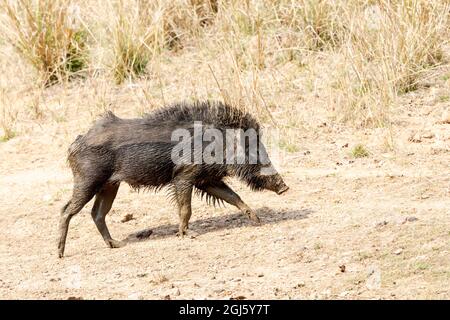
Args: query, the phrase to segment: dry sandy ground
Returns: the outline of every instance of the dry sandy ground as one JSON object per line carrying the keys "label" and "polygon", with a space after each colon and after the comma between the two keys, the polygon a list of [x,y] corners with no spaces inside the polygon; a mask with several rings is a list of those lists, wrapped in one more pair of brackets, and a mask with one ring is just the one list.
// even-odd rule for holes
{"label": "dry sandy ground", "polygon": [[[0,298],[66,299],[71,298],[96,299],[186,298],[203,299],[256,298],[293,299],[351,299],[450,298],[450,124],[439,123],[439,118],[443,108],[411,107],[399,116],[395,128],[396,152],[374,152],[368,158],[352,159],[348,150],[362,138],[368,146],[379,144],[379,131],[375,129],[358,132],[332,125],[318,125],[313,131],[299,132],[300,152],[285,155],[280,170],[291,190],[282,197],[270,192],[254,193],[236,181],[231,184],[247,203],[257,211],[262,221],[262,226],[254,226],[233,207],[212,208],[195,199],[191,227],[201,235],[193,239],[176,237],[177,213],[163,193],[137,193],[122,185],[112,211],[106,220],[115,239],[128,239],[128,245],[119,249],[106,248],[90,217],[91,202],[71,221],[65,259],[58,259],[56,245],[59,210],[70,196],[72,181],[71,173],[65,162],[65,151],[70,140],[81,132],[71,132],[65,123],[37,126],[28,132],[0,145]],[[154,233],[147,239],[136,241],[134,234],[150,228]],[[134,219],[122,223],[126,214],[132,214]]]}

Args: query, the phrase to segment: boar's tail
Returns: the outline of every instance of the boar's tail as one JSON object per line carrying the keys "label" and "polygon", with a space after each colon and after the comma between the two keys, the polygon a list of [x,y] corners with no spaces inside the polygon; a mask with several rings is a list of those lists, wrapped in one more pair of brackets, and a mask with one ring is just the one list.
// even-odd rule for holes
{"label": "boar's tail", "polygon": [[84,136],[82,135],[78,135],[74,142],[69,146],[68,153],[68,159],[69,161],[71,157],[78,153],[78,152],[81,148],[83,144],[82,141]]}
{"label": "boar's tail", "polygon": [[69,200],[63,207],[61,210],[61,212],[63,215],[69,205],[71,204],[71,200]]}

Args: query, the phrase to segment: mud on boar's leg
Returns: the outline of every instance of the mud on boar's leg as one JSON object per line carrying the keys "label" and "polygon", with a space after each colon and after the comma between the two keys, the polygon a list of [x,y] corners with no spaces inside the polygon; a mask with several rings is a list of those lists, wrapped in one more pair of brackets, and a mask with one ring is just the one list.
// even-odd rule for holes
{"label": "mud on boar's leg", "polygon": [[86,187],[85,185],[79,184],[75,184],[73,191],[72,199],[64,206],[61,212],[59,227],[60,236],[58,246],[58,254],[61,259],[64,255],[65,247],[68,230],[70,221],[72,217],[82,210],[83,207],[91,200],[95,193],[95,192],[91,186]]}
{"label": "mud on boar's leg", "polygon": [[178,207],[179,218],[180,220],[179,226],[179,230],[176,235],[182,237],[188,234],[187,230],[189,221],[192,213],[191,208],[191,204],[193,185],[189,182],[181,180],[174,182],[174,188],[175,196]]}
{"label": "mud on boar's leg", "polygon": [[221,199],[230,204],[235,206],[248,216],[250,220],[256,223],[260,224],[260,219],[256,214],[247,204],[243,202],[239,195],[232,190],[227,184],[223,182],[219,182],[218,184],[202,186],[201,189],[205,191],[211,195],[217,198]]}
{"label": "mud on boar's leg", "polygon": [[92,208],[91,215],[95,223],[97,228],[102,236],[106,244],[111,248],[118,248],[122,247],[126,244],[123,242],[112,239],[112,238],[106,224],[105,219],[112,206],[114,200],[117,194],[119,184],[105,184],[102,188],[96,195],[95,202]]}

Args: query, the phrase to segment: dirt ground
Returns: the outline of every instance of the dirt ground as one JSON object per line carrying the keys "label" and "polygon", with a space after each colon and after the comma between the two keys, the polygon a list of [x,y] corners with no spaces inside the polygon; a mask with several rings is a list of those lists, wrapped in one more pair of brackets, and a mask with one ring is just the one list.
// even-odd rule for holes
{"label": "dirt ground", "polygon": [[[231,184],[241,196],[260,215],[262,226],[254,226],[233,207],[212,208],[195,197],[190,228],[199,233],[199,237],[180,239],[176,237],[177,213],[163,193],[134,192],[123,183],[107,221],[113,237],[128,242],[124,248],[107,249],[90,216],[91,202],[71,221],[65,257],[58,260],[56,244],[59,210],[70,197],[73,177],[65,161],[66,146],[79,132],[70,129],[71,120],[35,125],[24,134],[0,144],[0,226],[0,297],[6,299],[18,298],[57,299],[77,298],[88,299],[227,299],[232,298],[263,299],[408,299],[417,298],[450,299],[450,125],[443,122],[440,117],[447,107],[444,102],[417,106],[420,97],[413,95],[405,98],[403,111],[398,113],[395,128],[396,152],[383,152],[374,147],[381,143],[379,129],[352,130],[332,123],[321,124],[299,133],[299,151],[285,154],[280,165],[280,170],[290,188],[289,192],[281,196],[268,192],[254,193],[235,180]],[[372,152],[368,157],[357,159],[350,156],[350,149],[362,140]],[[154,232],[149,238],[138,240],[135,233],[150,229]],[[134,218],[126,223],[121,220],[129,213]],[[407,98],[416,101],[414,105],[408,104]]]}

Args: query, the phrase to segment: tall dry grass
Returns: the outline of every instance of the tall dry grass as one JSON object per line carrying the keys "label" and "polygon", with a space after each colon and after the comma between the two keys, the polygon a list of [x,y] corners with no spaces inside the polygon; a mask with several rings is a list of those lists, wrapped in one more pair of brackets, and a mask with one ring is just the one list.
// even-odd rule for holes
{"label": "tall dry grass", "polygon": [[115,6],[115,15],[116,19],[111,30],[112,40],[114,47],[114,62],[112,67],[115,79],[118,84],[122,83],[125,79],[142,75],[145,71],[148,63],[154,53],[152,49],[158,49],[161,45],[160,43],[163,32],[159,27],[157,16],[155,16],[155,24],[152,18],[147,16],[148,12],[147,4],[141,4],[141,2],[134,3],[135,7],[123,1],[119,1]]}
{"label": "tall dry grass", "polygon": [[77,25],[76,8],[73,1],[55,0],[21,0],[17,1],[1,0],[1,8],[6,13],[1,25],[3,34],[29,64],[34,67],[42,81],[47,85],[71,78],[85,69],[87,65],[87,32]]}
{"label": "tall dry grass", "polygon": [[304,50],[325,50],[330,49],[339,45],[345,36],[346,27],[345,22],[342,18],[344,12],[355,4],[351,1],[304,0],[294,1],[272,1],[271,6],[281,26],[280,31],[284,27],[288,36],[287,43],[292,47]]}
{"label": "tall dry grass", "polygon": [[389,120],[390,110],[394,104],[398,95],[417,89],[420,81],[427,72],[445,62],[444,49],[448,43],[449,5],[443,2],[413,1],[380,1],[375,5],[370,5],[360,10],[348,12],[346,19],[349,23],[348,36],[342,48],[344,62],[335,82],[338,99],[338,119],[346,121],[353,121],[363,125],[372,124],[380,126],[386,124]]}
{"label": "tall dry grass", "polygon": [[151,1],[136,0],[126,1],[120,0],[111,4],[115,13],[113,22],[110,26],[110,34],[113,45],[113,59],[112,70],[117,83],[121,83],[126,79],[132,79],[145,74],[149,62],[164,51],[176,51],[181,49],[192,39],[198,39],[203,28],[209,25],[218,9],[216,0],[198,0],[182,1],[178,0],[169,2],[161,0]]}
{"label": "tall dry grass", "polygon": [[[421,80],[431,70],[446,62],[445,49],[448,43],[449,5],[447,1],[401,0],[244,0],[176,0],[172,1],[114,0],[101,2],[86,0],[61,1],[23,0],[16,2],[1,0],[8,19],[4,20],[9,40],[48,82],[59,80],[73,73],[70,61],[79,55],[71,51],[87,53],[85,41],[77,42],[77,30],[87,30],[104,57],[96,55],[94,60],[105,60],[105,76],[111,75],[111,88],[126,81],[133,82],[146,81],[148,90],[144,95],[153,98],[159,94],[166,103],[163,83],[192,84],[195,98],[201,84],[208,84],[202,97],[217,97],[240,108],[245,108],[256,114],[266,123],[291,129],[299,126],[298,104],[296,99],[305,97],[311,92],[308,103],[317,103],[317,108],[328,108],[336,120],[361,126],[383,126],[389,124],[391,113],[400,95],[418,88]],[[72,6],[80,8],[82,17],[88,9],[91,21],[84,20],[80,29],[70,27]],[[328,106],[321,97],[315,102],[315,96],[327,97]],[[83,69],[90,59],[83,59]],[[100,21],[95,27],[92,21]]]}
{"label": "tall dry grass", "polygon": [[4,89],[0,91],[0,126],[1,132],[0,137],[0,141],[6,141],[12,139],[16,134],[16,130],[15,126],[17,121],[17,110],[12,109],[12,105],[7,93]]}

